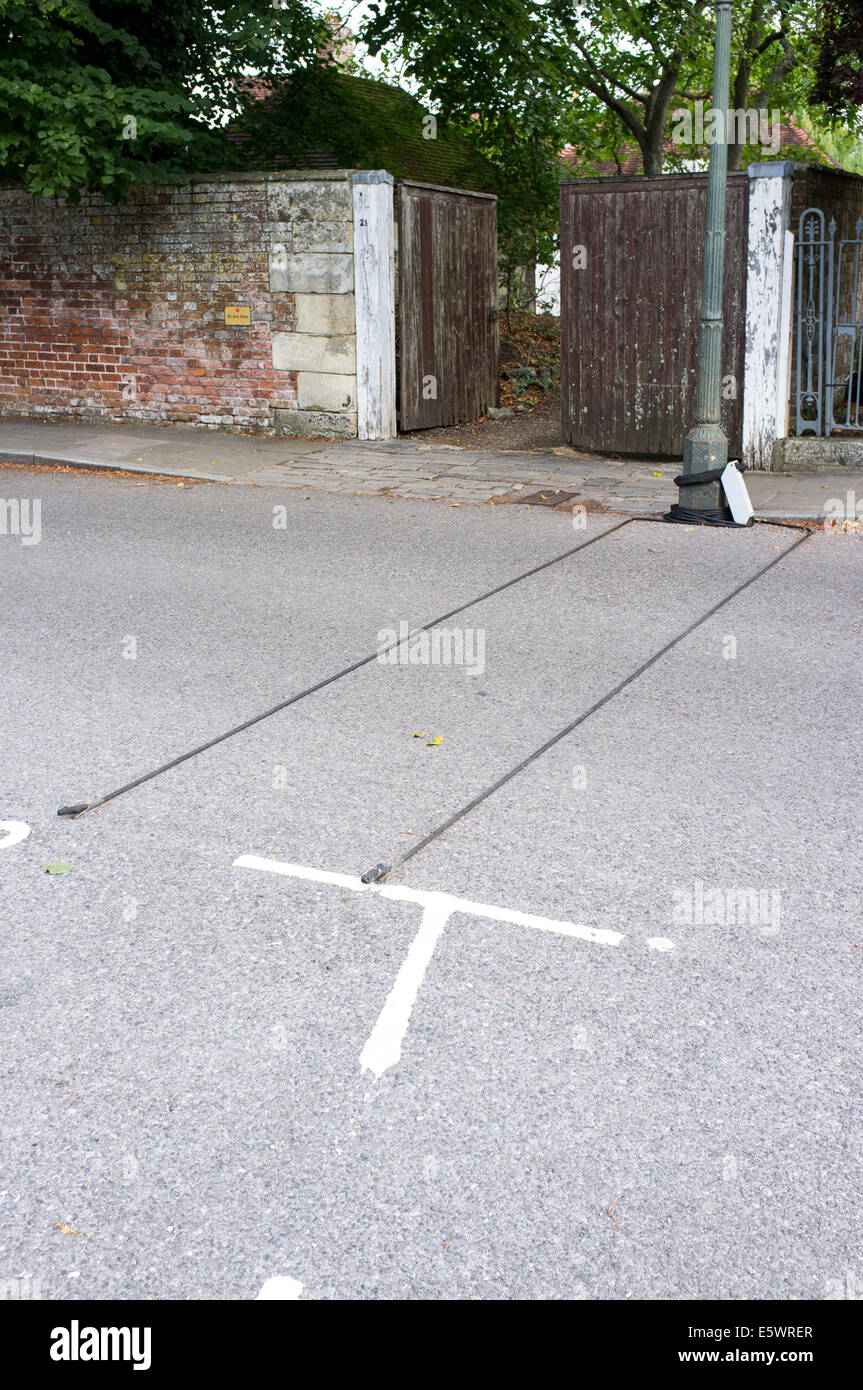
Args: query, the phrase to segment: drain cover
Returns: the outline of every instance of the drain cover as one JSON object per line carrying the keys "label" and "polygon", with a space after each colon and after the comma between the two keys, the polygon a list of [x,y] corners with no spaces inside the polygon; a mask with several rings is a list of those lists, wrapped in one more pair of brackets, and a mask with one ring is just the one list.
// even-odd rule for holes
{"label": "drain cover", "polygon": [[571,501],[579,495],[577,492],[552,489],[545,489],[524,495],[519,494],[513,498],[514,503],[535,506],[556,507]]}

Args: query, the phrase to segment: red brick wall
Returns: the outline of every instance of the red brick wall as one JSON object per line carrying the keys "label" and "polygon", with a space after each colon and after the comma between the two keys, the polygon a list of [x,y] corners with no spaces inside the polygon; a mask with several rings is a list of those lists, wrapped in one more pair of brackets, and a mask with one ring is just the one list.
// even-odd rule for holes
{"label": "red brick wall", "polygon": [[[12,188],[0,188],[0,415],[186,422],[220,428],[272,429],[274,407],[296,407],[296,375],[272,367],[271,333],[293,329],[293,295],[269,291],[268,254],[271,241],[283,240],[279,223],[267,222],[267,179],[255,176],[138,189],[129,205],[115,207],[87,195],[78,206],[33,197]],[[230,304],[250,305],[252,327],[226,327],[224,310]]]}
{"label": "red brick wall", "polygon": [[795,171],[792,188],[791,230],[797,235],[799,230],[799,220],[802,213],[811,206],[823,209],[827,224],[834,216],[837,223],[836,239],[853,237],[856,222],[863,214],[863,178],[845,171],[813,166],[798,166]]}

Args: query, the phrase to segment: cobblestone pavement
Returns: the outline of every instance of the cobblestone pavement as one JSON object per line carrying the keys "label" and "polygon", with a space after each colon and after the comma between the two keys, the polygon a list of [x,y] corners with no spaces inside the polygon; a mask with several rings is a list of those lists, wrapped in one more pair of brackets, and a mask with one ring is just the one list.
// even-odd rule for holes
{"label": "cobblestone pavement", "polygon": [[[519,494],[568,493],[558,504],[621,512],[664,511],[678,496],[673,480],[681,468],[680,462],[633,461],[581,455],[566,446],[543,452],[472,450],[413,439],[368,443],[258,437],[197,430],[179,426],[128,426],[120,424],[66,424],[15,420],[0,422],[0,461],[62,464],[143,472],[237,484],[281,485],[330,492],[437,500],[455,505],[517,502]],[[850,492],[863,501],[863,473],[851,468],[840,474],[748,473],[747,483],[757,515],[795,519],[818,519],[831,499],[845,502]],[[546,505],[555,499],[536,499]]]}

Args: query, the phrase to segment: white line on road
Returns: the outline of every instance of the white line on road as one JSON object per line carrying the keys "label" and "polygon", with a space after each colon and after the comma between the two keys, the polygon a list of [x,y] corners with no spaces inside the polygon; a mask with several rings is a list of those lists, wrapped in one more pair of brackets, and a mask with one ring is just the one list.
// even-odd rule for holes
{"label": "white line on road", "polygon": [[436,891],[416,890],[402,885],[378,884],[363,884],[359,877],[320,870],[252,855],[243,855],[234,861],[234,866],[261,870],[315,882],[325,883],[363,893],[377,894],[390,900],[410,902],[425,907],[432,904],[447,903],[449,913],[462,912],[481,917],[573,937],[599,944],[618,946],[624,938],[621,933],[547,918],[480,903]]}
{"label": "white line on road", "polygon": [[378,1079],[388,1068],[400,1061],[402,1042],[407,1032],[410,1016],[427,968],[451,913],[445,903],[428,904],[424,909],[420,928],[397,975],[394,985],[360,1057],[361,1071],[371,1070]]}
{"label": "white line on road", "polygon": [[9,847],[21,842],[29,836],[31,832],[29,825],[22,821],[10,820],[8,821],[0,821],[0,832],[7,832],[5,839],[0,839],[0,848]]}
{"label": "white line on road", "polygon": [[293,1301],[298,1300],[303,1290],[302,1282],[287,1276],[274,1276],[266,1280],[258,1294],[255,1300],[272,1301]]}
{"label": "white line on road", "polygon": [[[360,893],[376,894],[388,900],[409,902],[423,907],[420,928],[397,975],[394,985],[361,1054],[361,1071],[370,1070],[377,1078],[399,1061],[412,1010],[436,946],[451,915],[458,912],[613,947],[618,947],[625,938],[619,932],[552,919],[481,903],[437,891],[416,890],[402,885],[363,884],[359,877],[321,870],[252,855],[242,855],[234,861],[234,866],[279,874],[311,882],[323,883]],[[673,949],[673,943],[666,938],[651,938],[647,943],[650,949],[661,951]]]}

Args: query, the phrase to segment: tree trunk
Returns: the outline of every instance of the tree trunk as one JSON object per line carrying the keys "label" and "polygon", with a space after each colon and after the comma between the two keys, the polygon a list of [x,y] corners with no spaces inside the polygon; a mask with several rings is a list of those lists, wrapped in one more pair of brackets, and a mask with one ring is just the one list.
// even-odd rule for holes
{"label": "tree trunk", "polygon": [[657,150],[648,145],[642,149],[642,155],[644,172],[645,176],[650,177],[661,175],[663,168],[663,152],[661,147]]}
{"label": "tree trunk", "polygon": [[662,175],[664,160],[664,144],[667,104],[654,107],[644,131],[644,136],[639,141],[642,157],[643,168],[645,176],[652,177]]}
{"label": "tree trunk", "polygon": [[536,261],[532,260],[523,267],[524,285],[524,311],[531,314],[536,314]]}
{"label": "tree trunk", "polygon": [[645,176],[658,176],[663,172],[665,132],[673,96],[683,62],[683,54],[674,51],[668,58],[660,79],[651,92],[646,104],[643,140],[639,138]]}
{"label": "tree trunk", "polygon": [[[756,0],[750,12],[746,36],[732,87],[731,98],[732,109],[744,109],[748,106],[752,66],[752,55],[760,40],[763,5],[761,0]],[[728,172],[739,170],[740,166],[744,145],[733,141],[728,147]]]}

